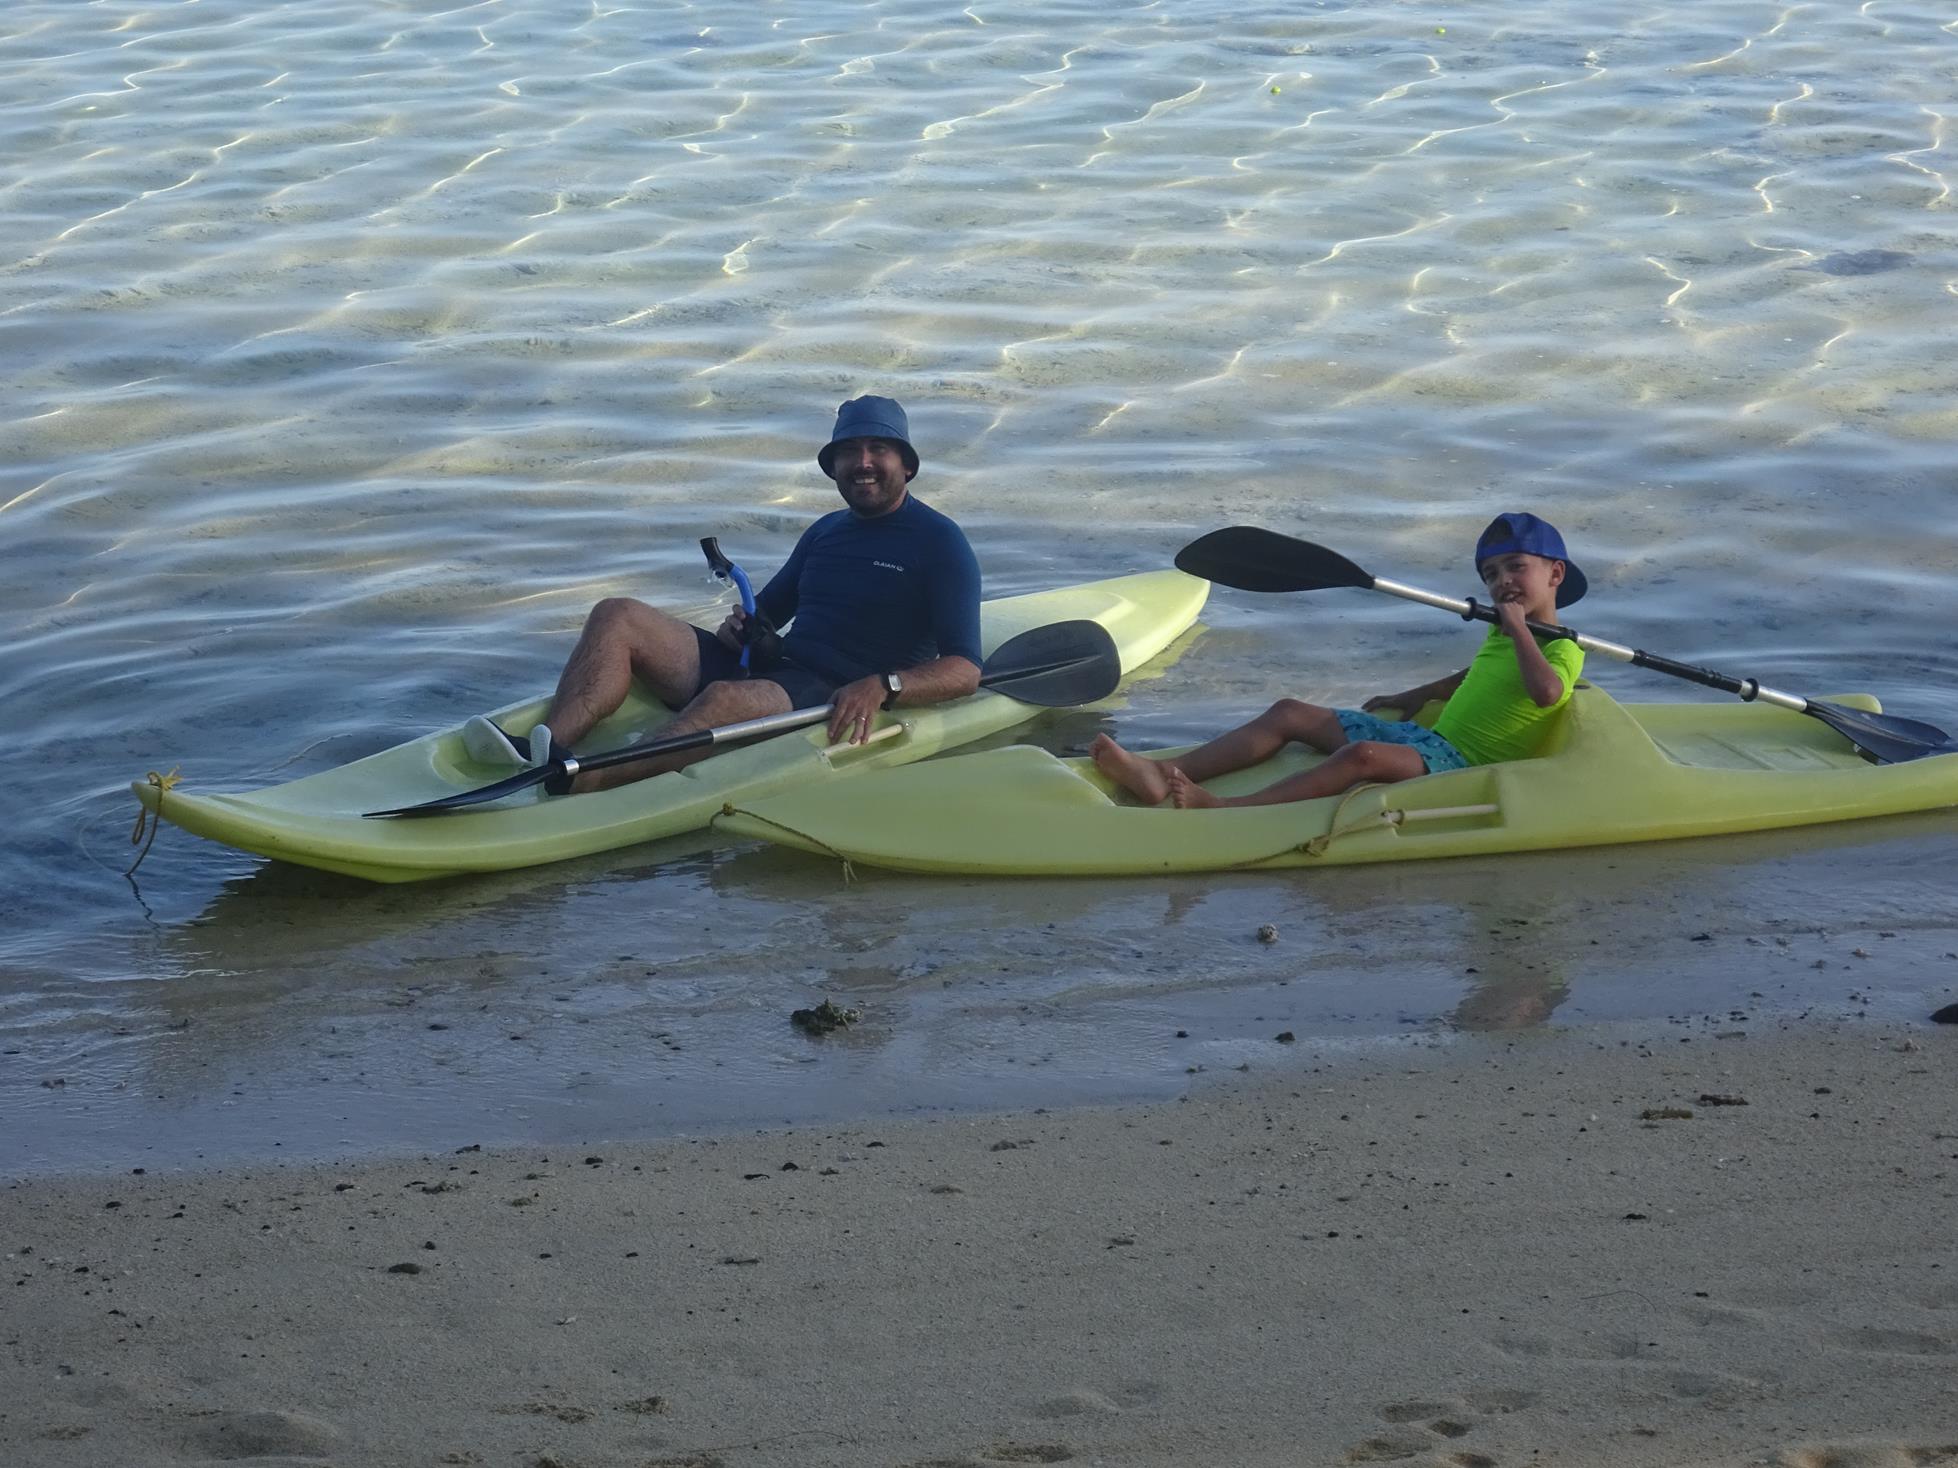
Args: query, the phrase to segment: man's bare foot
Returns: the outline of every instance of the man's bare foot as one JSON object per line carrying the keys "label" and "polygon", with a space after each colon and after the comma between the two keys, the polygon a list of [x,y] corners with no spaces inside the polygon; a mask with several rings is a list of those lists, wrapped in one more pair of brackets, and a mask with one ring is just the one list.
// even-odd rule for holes
{"label": "man's bare foot", "polygon": [[1180,768],[1172,766],[1168,769],[1169,796],[1177,809],[1199,809],[1216,807],[1222,804],[1220,799],[1189,778]]}
{"label": "man's bare foot", "polygon": [[1169,793],[1168,767],[1155,760],[1126,751],[1110,735],[1098,735],[1091,745],[1089,752],[1095,763],[1107,777],[1143,803],[1153,806],[1161,803]]}

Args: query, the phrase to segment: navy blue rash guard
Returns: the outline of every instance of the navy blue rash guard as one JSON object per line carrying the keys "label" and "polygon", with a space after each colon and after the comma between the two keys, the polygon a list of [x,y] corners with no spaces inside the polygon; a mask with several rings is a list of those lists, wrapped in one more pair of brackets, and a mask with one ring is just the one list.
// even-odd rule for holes
{"label": "navy blue rash guard", "polygon": [[845,508],[822,517],[803,534],[788,560],[757,596],[757,608],[779,627],[794,619],[782,643],[793,662],[838,684],[919,665],[941,656],[960,656],[980,665],[979,606],[980,574],[975,556],[958,524],[910,495],[898,509],[868,520]]}

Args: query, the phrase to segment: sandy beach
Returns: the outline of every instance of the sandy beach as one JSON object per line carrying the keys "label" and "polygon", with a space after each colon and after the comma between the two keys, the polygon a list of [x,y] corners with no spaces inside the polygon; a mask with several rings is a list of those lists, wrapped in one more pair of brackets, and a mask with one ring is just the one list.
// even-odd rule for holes
{"label": "sandy beach", "polygon": [[1180,1102],[1079,1112],[985,1115],[567,1149],[456,1152],[407,1160],[18,1181],[0,1192],[7,1306],[0,1374],[0,1459],[17,1464],[204,1463],[663,1465],[1323,1464],[1783,1464],[1795,1468],[1890,1468],[1958,1461],[1957,1116],[1946,1027],[1752,1020],[1471,1036],[1350,1055],[1299,1053],[1284,1071],[1197,1078]]}

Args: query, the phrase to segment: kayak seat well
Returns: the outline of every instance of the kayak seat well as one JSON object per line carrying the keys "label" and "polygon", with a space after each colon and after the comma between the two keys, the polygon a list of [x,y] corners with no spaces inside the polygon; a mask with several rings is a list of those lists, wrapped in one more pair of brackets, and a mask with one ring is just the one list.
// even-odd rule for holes
{"label": "kayak seat well", "polygon": [[[1673,764],[1693,768],[1742,771],[1810,772],[1867,768],[1867,764],[1844,737],[1814,717],[1764,704],[1736,703],[1716,705],[1644,705],[1631,708],[1663,756]],[[1879,701],[1865,694],[1836,696],[1828,701],[1879,713]]]}
{"label": "kayak seat well", "polygon": [[[658,737],[663,726],[673,719],[673,713],[635,683],[622,706],[578,742],[582,752],[606,750]],[[429,748],[430,768],[440,780],[459,789],[468,789],[511,771],[506,766],[486,765],[472,758],[457,727],[424,738]],[[493,711],[488,717],[501,728],[523,737],[544,717],[549,701],[535,699]]]}
{"label": "kayak seat well", "polygon": [[1827,751],[1796,743],[1771,743],[1757,739],[1744,742],[1704,736],[1681,738],[1662,738],[1655,741],[1663,754],[1677,765],[1708,769],[1782,771],[1811,771],[1853,768],[1864,763],[1852,750]]}

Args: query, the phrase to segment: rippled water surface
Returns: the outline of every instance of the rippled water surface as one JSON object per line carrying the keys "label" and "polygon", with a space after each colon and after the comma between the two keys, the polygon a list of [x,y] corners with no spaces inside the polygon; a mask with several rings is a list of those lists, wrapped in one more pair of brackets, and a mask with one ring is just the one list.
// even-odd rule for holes
{"label": "rippled water surface", "polygon": [[[589,603],[622,592],[695,613],[713,601],[694,543],[708,532],[762,571],[835,499],[811,460],[838,400],[868,390],[902,398],[926,462],[919,493],[966,524],[995,595],[1162,564],[1193,531],[1246,520],[1310,535],[1395,578],[1462,594],[1474,532],[1498,508],[1531,506],[1560,522],[1592,579],[1585,629],[1801,691],[1870,688],[1893,710],[1958,725],[1957,369],[1958,20],[1933,3],[1411,4],[645,4],[10,0],[0,12],[0,649],[8,779],[0,791],[0,1162],[30,1166],[548,1135],[1173,1090],[1191,1068],[1268,1063],[1280,1028],[1313,1045],[1592,1017],[1920,1007],[1958,982],[1951,816],[1632,851],[1278,877],[1044,885],[902,880],[696,839],[502,877],[384,890],[264,862],[167,830],[131,884],[127,780],[174,766],[198,789],[260,785],[325,768],[548,685]],[[1459,664],[1467,632],[1445,616],[1354,592],[1280,601],[1219,592],[1197,642],[1125,702],[1048,720],[1033,736],[1065,748],[1111,726],[1145,743],[1192,739],[1284,692],[1351,699]],[[826,992],[865,1009],[865,1025],[826,1047],[788,1032],[785,1012]],[[1628,698],[1695,694],[1593,659],[1598,679]]]}

